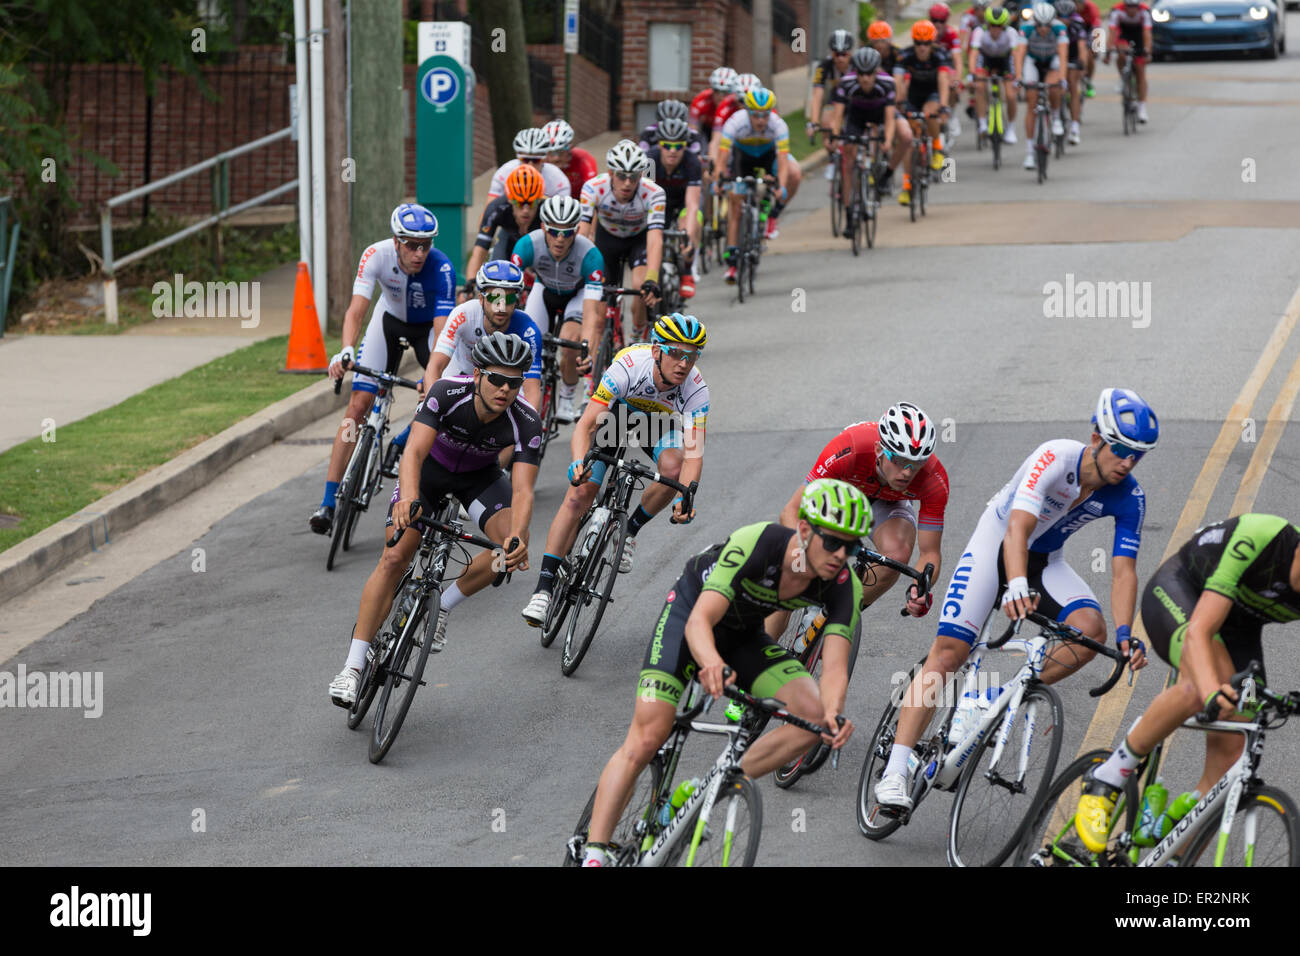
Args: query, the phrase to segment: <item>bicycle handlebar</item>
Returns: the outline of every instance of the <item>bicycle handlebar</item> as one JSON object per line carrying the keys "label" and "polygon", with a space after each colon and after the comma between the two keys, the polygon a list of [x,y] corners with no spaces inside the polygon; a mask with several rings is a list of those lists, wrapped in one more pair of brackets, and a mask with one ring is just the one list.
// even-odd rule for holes
{"label": "bicycle handlebar", "polygon": [[[725,683],[736,675],[729,666],[723,669],[724,688],[722,693],[729,699],[764,712],[771,716],[809,732],[819,735],[834,736],[835,732],[829,730],[821,725],[812,723],[789,712],[786,708],[785,703],[775,698],[756,698],[734,686]],[[841,726],[846,719],[845,715],[837,714],[837,720]]]}
{"label": "bicycle handlebar", "polygon": [[[1262,666],[1258,660],[1252,659],[1244,669],[1229,678],[1228,683],[1238,694],[1238,702],[1240,702],[1240,690],[1247,679],[1254,679],[1262,673]],[[1217,719],[1219,707],[1217,699],[1223,695],[1221,688],[1213,693],[1202,710],[1195,715],[1197,723],[1209,723]]]}
{"label": "bicycle handlebar", "polygon": [[1118,681],[1131,656],[1094,640],[1075,628],[1034,611],[1029,613],[1025,618],[1012,621],[1004,633],[986,645],[990,650],[1002,647],[1013,635],[1017,635],[1024,621],[1028,621],[1055,635],[1064,640],[1092,650],[1114,660],[1116,664],[1112,672],[1103,684],[1089,690],[1089,696],[1099,697],[1110,691]]}
{"label": "bicycle handlebar", "polygon": [[[458,529],[449,524],[430,518],[418,518],[416,514],[424,510],[423,502],[418,499],[411,504],[409,515],[411,523],[405,528],[397,530],[391,538],[387,540],[386,547],[394,547],[408,528],[418,524],[426,528],[431,528],[448,537],[494,551],[500,547],[497,543],[478,535]],[[510,569],[498,572],[491,586],[497,587],[504,581],[509,580],[511,573]],[[514,550],[520,540],[516,537],[511,540],[504,553]]]}
{"label": "bicycle handlebar", "polygon": [[588,343],[584,340],[580,341],[568,340],[560,338],[549,333],[543,333],[543,343],[557,347],[568,348],[579,350],[583,359],[588,358]]}
{"label": "bicycle handlebar", "polygon": [[[344,371],[352,371],[354,375],[359,374],[373,378],[385,385],[406,387],[418,391],[422,383],[402,378],[386,372],[361,366],[351,361],[345,356],[341,363]],[[334,394],[339,394],[342,383],[342,376],[334,383]]]}
{"label": "bicycle handlebar", "polygon": [[[584,456],[582,474],[588,472],[591,461],[598,460],[615,467],[624,469],[639,477],[662,484],[675,490],[682,494],[683,513],[688,513],[693,510],[693,499],[698,487],[698,481],[693,481],[687,486],[660,474],[657,470],[651,469],[637,461],[628,458],[620,459],[594,448]],[[678,523],[671,517],[671,523]]]}

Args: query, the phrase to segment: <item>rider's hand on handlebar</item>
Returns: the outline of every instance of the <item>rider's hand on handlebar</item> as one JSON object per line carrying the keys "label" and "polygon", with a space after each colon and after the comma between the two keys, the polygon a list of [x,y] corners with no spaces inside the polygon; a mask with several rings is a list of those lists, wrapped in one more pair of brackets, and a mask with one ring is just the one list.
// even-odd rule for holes
{"label": "rider's hand on handlebar", "polygon": [[1002,601],[1002,607],[1008,618],[1012,620],[1022,619],[1029,613],[1036,610],[1041,596],[1030,591],[1025,577],[1017,577],[1008,582]]}
{"label": "rider's hand on handlebar", "polygon": [[924,617],[933,605],[933,592],[928,590],[924,600],[916,598],[918,586],[914,584],[909,588],[906,608],[909,614],[916,618]]}
{"label": "rider's hand on handlebar", "polygon": [[580,459],[573,460],[568,469],[568,479],[571,485],[577,487],[590,478],[591,474],[591,467],[589,464],[584,466],[584,462]]}
{"label": "rider's hand on handlebar", "polygon": [[347,346],[334,356],[331,360],[327,371],[330,378],[336,380],[341,379],[345,371],[345,365],[352,365],[355,361],[355,349],[351,346]]}
{"label": "rider's hand on handlebar", "polygon": [[[392,509],[393,526],[395,531],[401,531],[409,526],[416,519],[420,517],[420,506],[418,496],[408,498],[401,498]],[[413,508],[416,509],[413,515]]]}
{"label": "rider's hand on handlebar", "polygon": [[694,519],[696,512],[693,507],[688,514],[682,511],[683,499],[679,494],[674,503],[673,510],[670,521],[676,524],[688,524]]}
{"label": "rider's hand on handlebar", "polygon": [[827,708],[822,719],[823,727],[834,728],[838,726],[838,730],[832,735],[823,734],[821,738],[823,742],[828,744],[834,749],[838,750],[847,742],[853,731],[854,727],[853,722],[844,716],[842,724],[838,723],[841,717],[834,708]]}
{"label": "rider's hand on handlebar", "polygon": [[640,292],[647,305],[654,306],[659,300],[662,294],[661,289],[657,281],[651,280],[647,280],[640,286]]}
{"label": "rider's hand on handlebar", "polygon": [[[1238,694],[1229,683],[1224,682],[1219,688],[1219,695],[1213,698],[1218,705],[1218,713],[1215,719],[1222,720],[1231,720],[1236,712],[1235,703],[1238,699]],[[1207,697],[1205,704],[1209,705],[1210,701]]]}
{"label": "rider's hand on handlebar", "polygon": [[[697,678],[702,688],[716,700],[721,697],[724,684],[723,671],[728,665],[719,657],[715,662],[701,667],[698,673]],[[734,683],[734,674],[731,682]]]}
{"label": "rider's hand on handlebar", "polygon": [[505,569],[512,572],[517,570],[522,571],[529,570],[527,541],[521,536],[515,536],[516,545],[515,549],[504,552]]}
{"label": "rider's hand on handlebar", "polygon": [[1144,643],[1138,639],[1131,637],[1128,626],[1117,627],[1116,633],[1117,643],[1120,650],[1129,656],[1129,669],[1134,672],[1143,668],[1150,662],[1146,659]]}

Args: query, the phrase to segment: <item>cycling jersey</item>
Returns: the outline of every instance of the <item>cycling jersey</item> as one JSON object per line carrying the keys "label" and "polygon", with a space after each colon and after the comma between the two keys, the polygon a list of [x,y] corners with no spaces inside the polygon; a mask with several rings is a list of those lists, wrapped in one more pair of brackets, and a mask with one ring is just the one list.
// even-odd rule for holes
{"label": "cycling jersey", "polygon": [[682,385],[672,387],[665,391],[659,390],[654,379],[655,362],[650,343],[639,343],[624,348],[614,356],[591,400],[609,408],[617,401],[625,404],[631,413],[665,415],[689,424],[691,428],[704,431],[709,408],[709,391],[697,367],[692,370]]}
{"label": "cycling jersey", "polygon": [[878,422],[868,421],[850,425],[828,443],[819,455],[817,463],[805,476],[806,483],[821,478],[834,478],[848,482],[861,490],[870,500],[903,501],[920,501],[918,523],[921,530],[943,531],[945,507],[949,497],[948,473],[936,455],[931,455],[914,474],[906,489],[897,492],[881,481],[877,473],[876,445],[879,440]]}
{"label": "cycling jersey", "polygon": [[843,132],[847,135],[857,135],[867,123],[879,124],[884,122],[886,107],[896,104],[896,88],[893,78],[884,72],[876,73],[875,82],[870,90],[865,91],[861,88],[856,74],[849,74],[836,84],[829,101],[834,104],[845,103],[845,128]]}
{"label": "cycling jersey", "polygon": [[1070,61],[1077,64],[1082,61],[1081,44],[1087,45],[1090,41],[1090,31],[1084,19],[1076,13],[1064,21],[1066,27],[1068,56]]}
{"label": "cycling jersey", "polygon": [[1099,8],[1092,0],[1084,0],[1076,6],[1076,13],[1080,15],[1089,29],[1096,29],[1100,24],[1101,20]]}
{"label": "cycling jersey", "polygon": [[488,202],[481,219],[475,245],[484,249],[489,249],[497,232],[501,230],[501,237],[498,241],[498,248],[503,248],[506,252],[498,258],[506,258],[519,240],[520,232],[510,201],[504,196],[500,196]]}
{"label": "cycling jersey", "polygon": [[660,147],[654,147],[646,153],[654,165],[652,172],[653,179],[665,192],[667,212],[666,221],[670,222],[676,218],[676,214],[684,207],[686,200],[685,194],[689,187],[701,185],[702,173],[702,165],[699,157],[688,152],[683,155],[675,170],[669,172],[663,162]]}
{"label": "cycling jersey", "polygon": [[828,56],[816,65],[811,86],[824,88],[828,87],[835,88],[843,78],[851,72],[851,66],[844,71],[836,70],[834,56]]}
{"label": "cycling jersey", "polygon": [[554,293],[571,294],[585,287],[585,298],[598,299],[602,297],[605,265],[600,252],[591,241],[580,235],[576,235],[569,252],[562,260],[556,261],[547,247],[543,230],[537,228],[519,239],[510,260],[521,268],[531,269],[537,277],[537,284]]}
{"label": "cycling jersey", "polygon": [[581,198],[582,205],[581,222],[595,221],[609,234],[618,238],[629,238],[650,229],[663,229],[666,201],[664,190],[651,179],[642,177],[630,199],[624,203],[616,198],[611,181],[611,174],[606,173],[594,178],[584,185]]}
{"label": "cycling jersey", "polygon": [[742,110],[740,99],[734,94],[728,94],[719,104],[714,115],[712,128],[714,132],[719,132],[730,117],[738,111]]}
{"label": "cycling jersey", "polygon": [[889,75],[893,76],[898,60],[902,53],[901,49],[891,43],[887,51],[882,54],[882,59],[880,71]]}
{"label": "cycling jersey", "polygon": [[[653,147],[657,146],[659,142],[658,124],[654,123],[644,128],[640,135],[639,145],[642,150],[647,152]],[[689,128],[687,135],[687,151],[698,156],[703,148],[703,141],[700,133],[695,128]]]}
{"label": "cycling jersey", "polygon": [[952,59],[945,50],[934,48],[928,58],[920,59],[914,47],[904,51],[900,57],[894,71],[896,76],[902,76],[908,79],[908,99],[914,106],[923,104],[927,98],[938,95],[939,74],[953,71]]}
{"label": "cycling jersey", "polygon": [[435,317],[448,315],[455,306],[455,270],[447,256],[435,248],[431,248],[420,271],[410,276],[400,268],[396,243],[391,239],[384,239],[369,246],[361,255],[352,293],[370,300],[377,282],[382,290],[382,309],[398,320],[416,325],[433,324]]}
{"label": "cycling jersey", "polygon": [[[569,177],[552,163],[543,162],[540,169],[544,182],[544,196],[548,198],[555,195],[572,196]],[[517,159],[511,159],[499,167],[491,181],[488,193],[489,201],[505,194],[506,190],[505,182],[507,178],[522,162]]]}
{"label": "cycling jersey", "polygon": [[1153,28],[1149,7],[1144,3],[1132,8],[1119,4],[1112,9],[1107,22],[1113,30],[1117,30],[1120,39],[1142,46],[1144,38],[1144,31]]}
{"label": "cycling jersey", "polygon": [[954,62],[958,60],[961,49],[961,39],[958,31],[950,27],[945,27],[936,33],[935,48],[947,51]]}
{"label": "cycling jersey", "polygon": [[1020,30],[1024,44],[1027,48],[1026,55],[1036,61],[1043,63],[1051,62],[1057,57],[1059,44],[1066,39],[1066,27],[1058,20],[1053,20],[1047,34],[1040,33],[1035,23],[1031,21],[1021,25]]}
{"label": "cycling jersey", "polygon": [[754,157],[761,156],[775,149],[778,154],[789,153],[789,131],[786,122],[774,111],[768,114],[767,128],[760,132],[754,129],[748,111],[742,109],[730,116],[722,126],[721,137],[721,149],[732,150]]}
{"label": "cycling jersey", "polygon": [[998,59],[1007,57],[1013,49],[1020,45],[1021,39],[1020,34],[1015,30],[1008,28],[1003,29],[1000,36],[996,37],[985,27],[978,27],[972,35],[971,45],[984,57]]}
{"label": "cycling jersey", "polygon": [[513,448],[512,463],[538,464],[541,439],[541,424],[536,412],[520,394],[497,418],[487,422],[481,420],[475,407],[473,380],[468,378],[445,378],[431,384],[424,400],[417,407],[414,420],[438,431],[429,456],[436,462],[453,473],[462,473],[495,466],[502,449]]}
{"label": "cycling jersey", "polygon": [[596,160],[588,151],[575,147],[571,151],[571,157],[568,165],[561,168],[570,183],[570,196],[579,196],[583,186],[587,181],[595,177],[599,172]]}
{"label": "cycling jersey", "polygon": [[717,105],[714,99],[714,94],[712,88],[706,88],[694,97],[689,106],[689,118],[706,140],[711,134]]}
{"label": "cycling jersey", "polygon": [[[475,296],[456,308],[451,314],[435,345],[436,352],[449,356],[450,360],[443,374],[442,378],[471,376],[475,367],[471,353],[477,342],[490,331],[485,328],[485,317],[479,298]],[[504,333],[519,335],[532,349],[532,366],[524,373],[525,378],[540,379],[542,370],[541,337],[538,327],[523,310],[514,309]]]}

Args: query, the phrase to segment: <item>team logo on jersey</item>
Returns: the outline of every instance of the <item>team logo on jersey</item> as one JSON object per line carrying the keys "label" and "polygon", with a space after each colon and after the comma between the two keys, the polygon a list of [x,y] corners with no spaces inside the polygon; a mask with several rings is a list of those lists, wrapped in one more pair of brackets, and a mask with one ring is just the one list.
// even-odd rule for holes
{"label": "team logo on jersey", "polygon": [[670,604],[674,602],[676,595],[675,588],[667,594],[666,602]]}
{"label": "team logo on jersey", "polygon": [[363,278],[365,266],[368,261],[376,252],[376,247],[372,246],[372,247],[367,248],[360,260],[358,270],[358,278]]}
{"label": "team logo on jersey", "polygon": [[529,444],[529,448],[535,449],[539,448],[541,443],[541,436],[537,435],[530,439]]}
{"label": "team logo on jersey", "polygon": [[590,281],[597,283],[603,283],[604,279],[603,271],[599,270],[594,270],[590,276]]}
{"label": "team logo on jersey", "polygon": [[411,306],[414,308],[422,308],[426,305],[422,284],[416,281],[411,281],[408,286],[408,289],[411,300]]}
{"label": "team logo on jersey", "polygon": [[1035,489],[1038,481],[1041,476],[1050,464],[1055,461],[1055,455],[1051,450],[1047,450],[1039,457],[1030,473],[1026,486],[1030,490]]}
{"label": "team logo on jersey", "polygon": [[436,413],[439,407],[436,398],[430,396],[425,399],[424,405],[430,411]]}
{"label": "team logo on jersey", "polygon": [[848,581],[850,573],[848,566],[842,568],[836,580],[837,584],[841,585]]}

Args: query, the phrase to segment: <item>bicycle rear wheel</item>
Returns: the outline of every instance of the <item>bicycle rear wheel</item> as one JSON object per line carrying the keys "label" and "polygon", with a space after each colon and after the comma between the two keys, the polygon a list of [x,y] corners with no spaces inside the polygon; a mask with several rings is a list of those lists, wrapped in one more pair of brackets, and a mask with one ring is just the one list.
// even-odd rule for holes
{"label": "bicycle rear wheel", "polygon": [[[642,838],[657,828],[652,816],[663,779],[663,761],[657,754],[642,770],[637,777],[629,800],[613,831],[608,846],[609,855],[620,865],[633,865],[639,857]],[[581,865],[596,795],[594,789],[568,842],[562,866],[576,867]]]}
{"label": "bicycle rear wheel", "polygon": [[832,235],[839,238],[842,234],[844,210],[843,197],[843,176],[840,164],[833,156],[830,160],[834,167],[833,177],[831,182],[830,199],[830,211]]}
{"label": "bicycle rear wheel", "polygon": [[1074,829],[1075,807],[1082,792],[1082,779],[1087,772],[1105,762],[1111,755],[1110,750],[1100,749],[1088,752],[1078,758],[1056,777],[1037,811],[1029,821],[1014,859],[1014,866],[1092,866],[1109,865],[1119,852],[1119,837],[1125,833],[1131,833],[1137,821],[1136,778],[1131,777],[1128,785],[1119,797],[1111,818],[1110,840],[1106,853],[1094,854],[1085,847]]}
{"label": "bicycle rear wheel", "polygon": [[[627,515],[617,511],[609,516],[596,543],[583,565],[583,569],[574,585],[574,595],[565,642],[562,650],[561,671],[564,676],[572,676],[590,647],[612,594],[627,534]],[[590,617],[584,622],[584,615],[590,607]]]}
{"label": "bicycle rear wheel", "polygon": [[[1300,867],[1300,830],[1296,829],[1300,813],[1291,797],[1279,788],[1261,784],[1249,787],[1242,795],[1230,832],[1224,846],[1222,866],[1279,867]],[[1224,814],[1221,808],[1201,825],[1180,860],[1180,867],[1215,867],[1219,841],[1219,828]]]}
{"label": "bicycle rear wheel", "polygon": [[379,763],[391,748],[402,725],[421,681],[432,643],[432,637],[440,607],[441,587],[434,586],[412,610],[392,653],[383,689],[379,699],[374,722],[374,730],[369,750],[369,758],[372,763]]}
{"label": "bicycle rear wheel", "polygon": [[[540,643],[543,648],[549,647],[558,635],[569,612],[572,600],[569,585],[570,566],[567,557],[557,569],[550,602],[545,620],[541,629]],[[578,541],[584,533],[580,527]]]}
{"label": "bicycle rear wheel", "polygon": [[[1064,734],[1062,705],[1054,688],[1044,685],[1028,688],[1014,717],[1010,735],[996,766],[991,760],[1002,724],[998,723],[984,736],[963,773],[951,811],[947,852],[950,866],[1001,866],[1018,847],[1025,831],[1050,788]],[[1022,771],[1020,762],[1023,757],[1026,762]]]}
{"label": "bicycle rear wheel", "polygon": [[[708,822],[702,829],[699,824],[699,814],[689,823],[673,850],[669,865],[699,867],[751,867],[755,864],[762,827],[762,805],[759,790],[748,777],[738,774],[724,780],[712,809]],[[699,830],[698,844],[695,839]]]}
{"label": "bicycle rear wheel", "polygon": [[352,541],[352,536],[361,514],[367,511],[375,492],[381,486],[381,477],[380,473],[382,454],[379,437],[374,430],[366,426],[370,439],[367,453],[364,459],[365,464],[362,473],[362,480],[356,489],[342,544],[343,550],[349,551]]}

